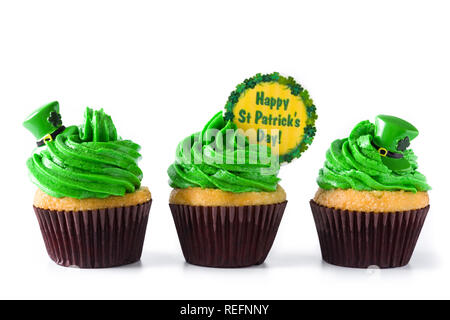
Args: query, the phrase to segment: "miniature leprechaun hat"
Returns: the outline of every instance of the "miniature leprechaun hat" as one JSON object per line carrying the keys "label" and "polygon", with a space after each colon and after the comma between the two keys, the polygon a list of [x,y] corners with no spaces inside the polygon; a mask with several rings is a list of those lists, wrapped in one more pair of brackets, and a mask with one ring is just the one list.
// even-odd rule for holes
{"label": "miniature leprechaun hat", "polygon": [[385,165],[392,170],[397,171],[404,171],[410,169],[411,165],[408,160],[404,158],[404,153],[409,146],[411,141],[418,136],[419,132],[412,124],[402,119],[393,116],[385,115],[378,115],[375,120],[375,131],[372,143],[382,157],[382,160]]}
{"label": "miniature leprechaun hat", "polygon": [[64,131],[65,127],[62,125],[61,116],[59,112],[59,104],[56,100],[43,106],[36,110],[28,116],[24,122],[23,121],[23,126],[29,130],[38,140],[37,143],[38,147],[43,146],[47,142],[51,141],[60,133]]}

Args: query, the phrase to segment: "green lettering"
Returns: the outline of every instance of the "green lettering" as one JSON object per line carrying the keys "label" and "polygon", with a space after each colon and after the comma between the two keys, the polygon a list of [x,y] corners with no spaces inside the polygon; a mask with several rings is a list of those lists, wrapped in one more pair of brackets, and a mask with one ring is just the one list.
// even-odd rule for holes
{"label": "green lettering", "polygon": [[246,112],[244,109],[241,109],[239,112],[239,117],[238,121],[241,123],[244,123],[245,122],[245,118]]}
{"label": "green lettering", "polygon": [[288,117],[287,124],[290,128],[291,127],[293,126],[293,117],[292,119],[289,113]]}
{"label": "green lettering", "polygon": [[255,124],[258,124],[258,121],[263,117],[263,113],[262,112],[258,110],[258,111],[255,112]]}
{"label": "green lettering", "polygon": [[264,93],[262,90],[261,92],[257,92],[256,95],[256,105],[263,105],[264,103]]}
{"label": "green lettering", "polygon": [[270,100],[270,109],[271,109],[275,106],[277,101],[276,100],[276,99],[271,97]]}
{"label": "green lettering", "polygon": [[267,119],[268,121],[267,116],[263,116],[262,119],[262,123],[265,125],[267,125]]}
{"label": "green lettering", "polygon": [[277,98],[277,109],[278,111],[281,106],[283,102],[283,100],[279,98]]}
{"label": "green lettering", "polygon": [[264,138],[265,140],[265,134],[264,130],[260,129],[258,129],[257,132],[257,142],[259,142],[263,140]]}

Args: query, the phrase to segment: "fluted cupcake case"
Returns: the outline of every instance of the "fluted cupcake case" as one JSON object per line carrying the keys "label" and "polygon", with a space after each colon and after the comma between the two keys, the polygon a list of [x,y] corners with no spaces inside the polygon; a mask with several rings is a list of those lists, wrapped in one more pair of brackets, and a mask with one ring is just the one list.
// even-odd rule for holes
{"label": "fluted cupcake case", "polygon": [[146,203],[130,206],[96,210],[82,211],[57,211],[47,210],[35,207],[34,208],[40,227],[47,251],[51,259],[61,266],[76,266],[82,268],[104,268],[129,264],[140,260],[142,251],[151,204],[151,200]]}
{"label": "fluted cupcake case", "polygon": [[287,201],[277,204],[233,207],[215,206],[208,207],[170,204],[171,209],[183,253],[187,262],[196,265],[211,267],[226,267],[230,268],[243,267],[262,264],[265,260],[271,248],[277,233],[287,202]]}
{"label": "fluted cupcake case", "polygon": [[345,267],[364,268],[375,266],[382,268],[391,268],[404,266],[409,263],[429,209],[429,205],[422,209],[398,212],[388,212],[378,213],[342,210],[321,206],[311,199],[310,203],[318,234],[323,260],[331,264]]}

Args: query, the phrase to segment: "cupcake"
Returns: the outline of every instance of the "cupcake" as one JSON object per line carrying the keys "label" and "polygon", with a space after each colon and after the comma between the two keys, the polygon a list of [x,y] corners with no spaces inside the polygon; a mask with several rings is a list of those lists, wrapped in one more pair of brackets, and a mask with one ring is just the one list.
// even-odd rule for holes
{"label": "cupcake", "polygon": [[270,148],[256,144],[250,144],[231,121],[225,121],[221,111],[208,122],[202,131],[189,136],[179,143],[176,152],[176,161],[168,168],[169,183],[173,190],[170,196],[169,203],[184,256],[187,262],[196,265],[212,267],[242,267],[260,264],[264,262],[272,246],[286,206],[286,194],[278,182],[279,163],[271,154]]}
{"label": "cupcake", "polygon": [[37,139],[37,147],[27,161],[30,178],[38,188],[34,198],[33,207],[37,217],[48,254],[58,264],[64,266],[77,266],[81,268],[104,268],[132,263],[140,260],[151,203],[151,194],[147,187],[141,187],[142,171],[136,164],[140,157],[139,146],[130,140],[122,140],[118,135],[111,117],[102,110],[95,111],[86,107],[83,125],[66,127],[62,125],[58,102],[53,102],[38,109],[29,116],[23,124]]}
{"label": "cupcake", "polygon": [[334,265],[347,267],[366,268],[370,266],[385,268],[401,267],[409,262],[429,209],[429,197],[427,192],[430,188],[424,175],[417,171],[416,157],[409,147],[410,143],[419,133],[413,125],[399,118],[385,115],[378,115],[374,124],[368,121],[363,121],[356,125],[348,138],[335,140],[326,153],[326,160],[317,180],[319,188],[314,198],[310,203],[318,234],[323,260]]}

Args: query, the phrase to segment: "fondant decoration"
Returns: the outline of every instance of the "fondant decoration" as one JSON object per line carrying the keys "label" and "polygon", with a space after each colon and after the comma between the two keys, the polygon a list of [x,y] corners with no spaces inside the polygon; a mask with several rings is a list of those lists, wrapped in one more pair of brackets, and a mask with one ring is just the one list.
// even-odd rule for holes
{"label": "fondant decoration", "polygon": [[272,153],[279,156],[280,163],[289,162],[298,157],[305,151],[312,142],[316,132],[315,122],[317,118],[316,109],[307,91],[291,77],[284,77],[275,72],[271,74],[258,74],[251,78],[247,79],[236,87],[236,90],[231,93],[225,106],[225,120],[231,120],[238,128],[243,130],[251,143],[265,143],[272,149]]}
{"label": "fondant decoration", "polygon": [[401,151],[405,151],[410,145],[410,141],[408,136],[406,136],[406,137],[398,142],[397,146],[397,150]]}
{"label": "fondant decoration", "polygon": [[61,115],[58,113],[53,111],[53,112],[50,113],[50,115],[47,120],[55,127],[60,127],[62,124]]}
{"label": "fondant decoration", "polygon": [[393,116],[385,115],[378,115],[375,120],[375,132],[373,142],[382,157],[383,163],[392,170],[401,171],[408,171],[411,167],[410,162],[404,157],[404,153],[409,146],[411,141],[418,136],[419,132],[412,124],[402,119]]}
{"label": "fondant decoration", "polygon": [[43,106],[32,113],[23,123],[24,127],[25,127],[38,139],[37,144],[38,148],[42,146],[46,143],[55,139],[58,134],[62,133],[66,129],[62,125],[61,116],[59,113],[59,103],[56,101],[50,103]]}
{"label": "fondant decoration", "polygon": [[381,115],[376,118],[375,125],[368,120],[358,123],[352,130],[348,138],[334,140],[327,151],[325,164],[320,170],[317,182],[320,187],[327,190],[334,189],[377,190],[395,191],[400,190],[413,192],[430,190],[430,186],[426,183],[426,177],[416,170],[417,166],[416,157],[411,149],[401,151],[408,141],[414,139],[418,134],[417,129],[404,120],[390,116]]}

